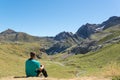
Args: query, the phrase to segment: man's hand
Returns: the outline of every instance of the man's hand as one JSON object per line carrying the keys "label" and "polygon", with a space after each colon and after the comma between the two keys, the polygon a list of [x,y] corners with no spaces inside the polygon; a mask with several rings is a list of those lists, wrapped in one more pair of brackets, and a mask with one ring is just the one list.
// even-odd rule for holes
{"label": "man's hand", "polygon": [[41,65],[40,70],[40,71],[44,69],[44,65]]}

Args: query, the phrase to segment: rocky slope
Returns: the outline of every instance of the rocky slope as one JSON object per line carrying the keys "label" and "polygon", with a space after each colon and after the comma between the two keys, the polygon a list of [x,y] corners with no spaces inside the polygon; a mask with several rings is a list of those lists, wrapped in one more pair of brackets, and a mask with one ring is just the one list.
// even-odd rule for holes
{"label": "rocky slope", "polygon": [[[99,49],[103,47],[101,45],[105,45],[101,43],[101,44],[98,43],[102,40],[104,42],[102,43],[109,41],[107,40],[113,39],[113,41],[115,37],[116,40],[116,37],[120,36],[119,31],[120,33],[119,29],[120,30],[119,26],[120,24],[120,17],[114,16],[112,17],[111,17],[107,20],[100,24],[92,24],[86,23],[88,24],[83,25],[79,28],[75,34],[74,34],[70,32],[62,32],[54,37],[54,41],[55,40],[58,42],[56,43],[46,51],[48,52],[46,53],[50,54],[54,54],[62,52],[62,53],[64,52],[78,54],[84,54],[90,51],[97,51],[95,50]],[[92,38],[91,36],[97,37],[95,38],[97,39]],[[110,39],[103,40],[103,39],[108,38],[109,37],[109,38]],[[69,51],[68,52],[68,48],[70,48]],[[113,28],[110,30],[108,29]],[[113,36],[114,37],[111,37],[109,36]],[[117,29],[116,27],[117,25]],[[71,48],[69,47],[73,47]]]}
{"label": "rocky slope", "polygon": [[[112,17],[111,17],[107,20],[103,22],[100,24],[92,24],[86,23],[88,24],[83,25],[77,30],[75,34],[74,34],[71,32],[65,32],[65,31],[58,34],[54,37],[39,37],[30,35],[26,33],[21,32],[17,32],[13,30],[9,29],[0,33],[0,41],[11,41],[16,42],[14,41],[31,42],[35,42],[37,41],[45,43],[47,42],[48,44],[50,41],[50,46],[48,47],[46,51],[49,55],[52,54],[68,52],[68,48],[70,52],[75,54],[78,53],[86,53],[92,50],[94,50],[101,44],[108,41],[108,40],[113,39],[119,36],[120,36],[120,26],[119,28],[120,24],[120,17],[114,16]],[[92,43],[91,41],[95,42],[97,43]],[[112,30],[109,30],[110,29]]]}

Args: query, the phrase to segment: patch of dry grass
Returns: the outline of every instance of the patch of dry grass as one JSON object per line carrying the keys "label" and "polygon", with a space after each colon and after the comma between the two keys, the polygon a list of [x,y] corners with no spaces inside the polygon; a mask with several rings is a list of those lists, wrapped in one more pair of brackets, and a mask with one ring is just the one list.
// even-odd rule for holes
{"label": "patch of dry grass", "polygon": [[120,65],[119,64],[115,62],[111,62],[111,63],[104,67],[103,70],[102,75],[105,76],[120,76]]}

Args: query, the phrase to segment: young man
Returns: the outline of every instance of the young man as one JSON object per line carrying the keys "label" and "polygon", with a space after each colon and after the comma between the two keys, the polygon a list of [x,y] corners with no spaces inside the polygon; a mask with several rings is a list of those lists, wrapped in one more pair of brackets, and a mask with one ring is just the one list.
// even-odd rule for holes
{"label": "young man", "polygon": [[38,75],[42,72],[45,78],[49,77],[48,76],[46,70],[44,69],[44,65],[41,65],[39,61],[35,60],[36,56],[37,55],[33,52],[30,52],[30,57],[27,61],[26,59],[25,66],[25,70],[27,78],[28,77],[33,77],[37,76],[35,77],[40,76]]}

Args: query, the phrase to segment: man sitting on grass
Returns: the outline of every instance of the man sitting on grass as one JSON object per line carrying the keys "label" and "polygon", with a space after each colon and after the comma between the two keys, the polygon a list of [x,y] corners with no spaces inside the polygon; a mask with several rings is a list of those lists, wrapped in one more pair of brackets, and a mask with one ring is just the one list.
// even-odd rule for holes
{"label": "man sitting on grass", "polygon": [[41,65],[39,61],[35,60],[36,56],[37,55],[33,52],[30,52],[30,57],[27,61],[26,59],[25,66],[25,70],[27,78],[28,77],[36,77],[34,76],[38,77],[41,72],[42,72],[45,78],[49,77],[48,76],[46,70],[44,69],[44,65]]}

